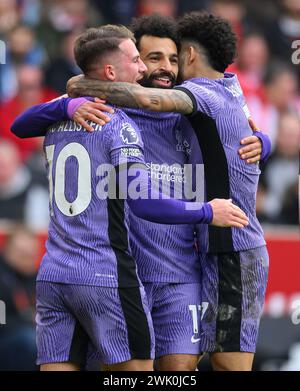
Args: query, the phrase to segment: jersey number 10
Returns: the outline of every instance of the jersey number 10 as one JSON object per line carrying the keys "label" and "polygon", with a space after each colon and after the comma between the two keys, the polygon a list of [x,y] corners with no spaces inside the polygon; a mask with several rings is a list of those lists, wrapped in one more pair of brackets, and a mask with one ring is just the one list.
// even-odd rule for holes
{"label": "jersey number 10", "polygon": [[[91,162],[90,157],[86,149],[81,144],[73,142],[66,145],[59,153],[56,159],[55,173],[53,173],[53,164],[55,149],[55,145],[50,145],[45,147],[47,161],[49,166],[49,175],[50,211],[51,216],[54,216],[53,207],[53,202],[55,202],[58,209],[66,216],[72,217],[78,215],[88,208],[92,198],[91,177]],[[71,156],[75,157],[78,163],[77,192],[77,197],[73,202],[69,202],[66,198],[65,194],[66,172],[66,161]]]}

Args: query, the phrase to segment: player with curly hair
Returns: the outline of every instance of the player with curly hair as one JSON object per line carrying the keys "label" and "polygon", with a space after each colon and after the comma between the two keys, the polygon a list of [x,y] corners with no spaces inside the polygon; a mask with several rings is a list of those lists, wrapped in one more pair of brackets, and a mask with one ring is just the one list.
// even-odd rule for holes
{"label": "player with curly hair", "polygon": [[199,236],[199,247],[202,252],[207,252],[207,256],[202,265],[203,281],[202,299],[204,303],[202,307],[201,338],[202,350],[210,353],[214,370],[251,370],[257,340],[259,324],[264,301],[267,282],[269,260],[263,233],[255,213],[256,193],[260,171],[257,164],[246,165],[237,155],[240,140],[252,133],[248,122],[249,112],[236,75],[224,71],[233,62],[236,54],[236,38],[229,24],[222,19],[205,13],[194,12],[184,16],[179,23],[179,33],[181,44],[179,59],[180,77],[184,82],[174,89],[144,88],[140,86],[126,83],[108,83],[78,80],[70,88],[71,93],[98,97],[118,105],[128,107],[138,107],[155,111],[174,111],[190,116],[181,118],[184,125],[193,129],[197,137],[203,157],[205,173],[207,201],[215,197],[230,198],[247,213],[251,224],[242,229],[208,227],[206,234]]}
{"label": "player with curly hair", "polygon": [[[205,249],[200,255],[203,259],[199,261],[193,248],[193,227],[179,226],[173,228],[159,224],[148,223],[132,216],[131,232],[132,238],[131,244],[133,253],[137,255],[139,274],[145,287],[152,314],[155,331],[157,367],[161,370],[193,370],[196,366],[202,338],[199,326],[201,312],[200,276],[198,272],[200,262],[204,264]],[[141,57],[146,64],[148,69],[143,79],[138,82],[144,86],[169,89],[174,86],[178,70],[178,59],[177,48],[179,44],[176,25],[174,20],[157,15],[152,15],[139,18],[134,20],[131,27],[137,40],[137,46],[140,51]],[[126,109],[127,114],[133,117],[140,128],[148,128],[143,133],[146,161],[158,165],[163,163],[174,164],[183,164],[190,151],[199,148],[195,134],[192,141],[187,144],[188,136],[194,132],[188,121],[182,120],[180,125],[177,114],[166,117],[151,114],[147,111]],[[180,128],[184,129],[182,140],[177,138]],[[191,248],[183,254],[183,243],[190,244],[185,248]],[[82,105],[86,108],[88,104],[95,105],[91,102],[87,102]],[[56,121],[59,116],[59,111],[55,110]],[[35,121],[42,112],[38,112],[34,117]],[[32,123],[27,128],[33,131],[34,127]],[[204,303],[203,309],[211,309]],[[197,231],[201,232],[202,227],[199,226]],[[96,86],[99,81],[93,80]],[[203,249],[205,248],[203,236]],[[184,146],[184,150],[179,149]]]}

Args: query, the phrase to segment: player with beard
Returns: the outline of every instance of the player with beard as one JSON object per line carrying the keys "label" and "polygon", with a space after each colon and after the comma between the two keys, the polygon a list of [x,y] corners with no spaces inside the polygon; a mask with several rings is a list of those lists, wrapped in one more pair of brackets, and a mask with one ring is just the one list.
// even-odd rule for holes
{"label": "player with beard", "polygon": [[147,67],[146,75],[138,82],[145,87],[172,88],[175,86],[178,72],[178,49],[179,43],[177,33],[177,26],[173,19],[166,18],[158,15],[139,17],[133,20],[131,27],[136,40],[136,44],[141,56],[144,60]]}
{"label": "player with beard", "polygon": [[249,226],[242,230],[223,228],[209,228],[206,236],[200,235],[200,241],[203,249],[209,253],[202,265],[203,278],[202,297],[208,306],[201,323],[201,346],[203,350],[210,352],[213,366],[215,370],[251,370],[257,341],[259,324],[263,306],[267,282],[269,259],[262,230],[256,216],[256,194],[260,171],[256,164],[246,165],[237,155],[241,137],[246,137],[250,132],[248,120],[249,112],[236,75],[226,72],[226,68],[233,62],[236,54],[236,38],[228,22],[209,14],[194,12],[183,17],[179,24],[181,47],[179,56],[181,76],[184,82],[174,90],[144,88],[140,86],[118,82],[112,87],[105,83],[96,83],[87,80],[81,85],[80,79],[72,88],[75,94],[86,94],[99,97],[113,103],[127,107],[138,107],[162,112],[175,111],[190,116],[182,118],[183,123],[194,130],[201,148],[204,164],[207,200],[217,196],[222,197],[232,197],[235,203],[247,212],[250,222]]}
{"label": "player with beard", "polygon": [[[193,318],[189,306],[201,307],[200,265],[195,247],[195,225],[179,225],[175,226],[147,223],[130,212],[130,242],[132,253],[137,262],[138,274],[145,288],[152,317],[155,336],[156,358],[156,365],[159,370],[194,370],[197,364],[200,348],[198,336],[193,341]],[[179,127],[180,115],[171,113],[167,114],[128,109],[127,115],[134,120],[141,132],[144,145],[144,157],[153,179],[177,166],[181,167],[188,162],[194,145],[197,146],[197,141],[192,131],[184,135]],[[148,65],[147,76],[139,81],[144,85],[169,88],[174,86],[178,71],[178,61],[176,24],[173,20],[157,16],[134,20],[133,30],[137,37],[137,46]],[[26,126],[19,124],[23,136],[34,133],[35,127],[33,122],[42,116],[40,111],[38,116],[31,115],[31,121]],[[96,103],[89,102],[77,109],[76,99],[69,104],[69,115],[72,116],[71,110],[78,112],[83,109],[92,107],[96,110]],[[166,175],[164,183],[173,189],[177,181],[183,181],[182,174],[175,174],[172,182]],[[49,104],[53,109],[54,116],[49,110],[43,113],[52,114],[52,122],[58,121],[58,110],[54,110],[55,102]],[[99,115],[96,111],[89,114],[89,120],[97,120],[91,115]],[[76,121],[77,113],[72,117]],[[92,127],[90,123],[86,122],[87,126]],[[42,125],[39,130],[46,128]]]}
{"label": "player with beard", "polygon": [[[131,248],[137,260],[139,275],[144,284],[151,310],[155,332],[157,367],[161,370],[194,370],[197,364],[200,350],[199,322],[201,303],[201,287],[199,283],[201,278],[198,257],[194,244],[195,238],[194,234],[196,227],[185,225],[175,227],[146,222],[132,215],[130,216],[131,224]],[[145,159],[153,178],[161,174],[166,166],[170,169],[176,164],[182,166],[187,163],[202,163],[200,151],[194,133],[188,130],[184,132],[180,125],[180,116],[175,114],[162,114],[138,110],[126,109],[126,113],[135,120],[143,135]],[[154,15],[136,19],[132,26],[141,56],[148,69],[144,78],[139,82],[144,86],[166,88],[174,87],[178,71],[178,61],[176,25],[174,20]],[[89,129],[90,125],[84,119],[89,119],[99,123],[97,103],[89,102],[78,107],[74,99],[73,119],[79,121]],[[175,183],[166,178],[169,185],[173,188]],[[34,122],[27,128],[34,131]],[[254,148],[260,148],[259,142]],[[175,180],[183,179],[175,176]],[[251,145],[254,140],[250,137]]]}

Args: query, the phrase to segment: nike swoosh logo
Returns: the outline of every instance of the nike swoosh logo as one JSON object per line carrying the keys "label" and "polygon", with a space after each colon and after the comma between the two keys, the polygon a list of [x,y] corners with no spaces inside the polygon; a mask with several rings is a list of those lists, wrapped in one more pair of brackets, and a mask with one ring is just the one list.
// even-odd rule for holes
{"label": "nike swoosh logo", "polygon": [[195,338],[194,334],[191,338],[191,342],[193,343],[196,343],[200,341],[200,338]]}

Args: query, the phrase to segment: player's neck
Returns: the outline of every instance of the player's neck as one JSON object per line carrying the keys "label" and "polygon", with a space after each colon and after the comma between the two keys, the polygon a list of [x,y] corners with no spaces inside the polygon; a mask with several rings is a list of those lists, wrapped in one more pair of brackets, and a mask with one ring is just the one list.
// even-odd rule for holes
{"label": "player's neck", "polygon": [[105,76],[104,72],[101,70],[98,70],[94,71],[90,71],[84,76],[88,76],[87,77],[92,79],[96,79],[100,81],[111,81],[109,80],[105,77]]}
{"label": "player's neck", "polygon": [[201,64],[193,70],[193,73],[192,78],[201,78],[214,79],[212,80],[223,78],[224,76],[224,74],[215,70],[212,68],[208,66]]}

